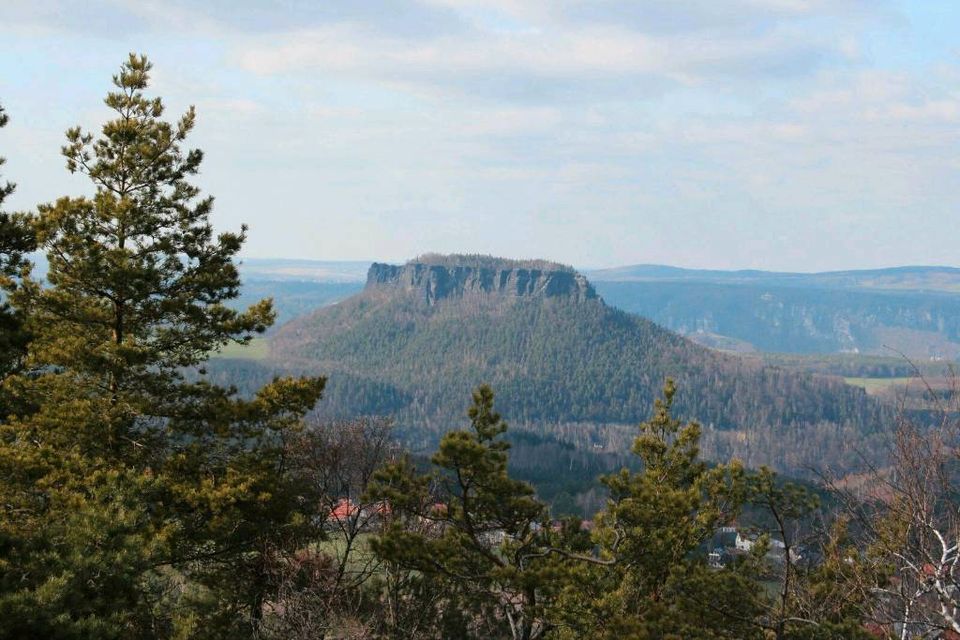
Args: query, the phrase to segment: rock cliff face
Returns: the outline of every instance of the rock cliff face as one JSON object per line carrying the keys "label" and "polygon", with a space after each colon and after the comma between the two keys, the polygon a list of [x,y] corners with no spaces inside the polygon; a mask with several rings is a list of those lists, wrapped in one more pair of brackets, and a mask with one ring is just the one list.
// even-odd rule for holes
{"label": "rock cliff face", "polygon": [[[375,263],[370,267],[366,285],[367,290],[381,290],[398,289],[409,293],[422,294],[425,301],[431,305],[443,299],[469,297],[481,295],[494,295],[512,298],[565,298],[575,302],[597,299],[597,294],[585,277],[569,269],[527,268],[506,261],[501,265],[493,263],[488,266],[437,264],[414,262],[403,265],[394,265]],[[448,256],[444,262],[451,262]]]}
{"label": "rock cliff face", "polygon": [[856,353],[893,357],[900,353],[918,360],[955,360],[960,357],[960,295],[929,291],[822,288],[795,286],[666,281],[634,282],[599,282],[596,286],[605,300],[614,306],[651,319],[663,326],[704,344],[717,344],[716,337],[731,339],[723,348],[781,353]]}

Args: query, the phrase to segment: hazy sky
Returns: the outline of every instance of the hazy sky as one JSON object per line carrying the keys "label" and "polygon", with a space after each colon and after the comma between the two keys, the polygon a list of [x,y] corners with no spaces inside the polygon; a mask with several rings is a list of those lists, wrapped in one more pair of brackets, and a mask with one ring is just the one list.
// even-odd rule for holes
{"label": "hazy sky", "polygon": [[200,111],[193,143],[207,152],[199,185],[216,196],[215,222],[221,229],[250,224],[249,256],[399,260],[427,251],[481,252],[514,257],[542,257],[586,267],[636,263],[663,263],[695,267],[815,270],[911,264],[960,264],[960,3],[956,0],[596,0],[459,0],[113,1],[1,0],[0,5],[0,98],[12,120],[0,134],[0,154],[9,158],[4,175],[20,184],[9,208],[23,208],[89,187],[67,173],[58,152],[66,127],[76,124],[95,129],[108,114],[100,101],[127,51],[145,51],[155,62],[153,91],[165,98],[171,119],[191,103]]}

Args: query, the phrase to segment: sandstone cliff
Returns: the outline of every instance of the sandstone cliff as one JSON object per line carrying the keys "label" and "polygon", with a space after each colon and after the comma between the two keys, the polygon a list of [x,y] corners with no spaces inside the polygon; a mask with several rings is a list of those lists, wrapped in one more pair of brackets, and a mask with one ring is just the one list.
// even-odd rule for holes
{"label": "sandstone cliff", "polygon": [[507,261],[490,261],[488,266],[458,265],[452,256],[445,256],[441,264],[416,261],[402,265],[375,263],[369,269],[366,286],[367,290],[386,290],[398,288],[403,291],[419,295],[430,305],[444,299],[494,295],[514,298],[529,297],[564,298],[577,302],[596,299],[597,293],[584,276],[560,265],[553,268],[548,264],[541,268],[530,268]]}

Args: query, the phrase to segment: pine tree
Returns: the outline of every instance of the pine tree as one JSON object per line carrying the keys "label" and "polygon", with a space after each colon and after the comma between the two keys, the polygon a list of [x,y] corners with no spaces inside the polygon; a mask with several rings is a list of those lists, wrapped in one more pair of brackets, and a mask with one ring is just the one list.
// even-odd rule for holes
{"label": "pine tree", "polygon": [[792,640],[867,640],[878,637],[867,624],[878,601],[873,587],[883,584],[883,577],[862,560],[860,552],[849,535],[849,523],[843,516],[835,520],[829,531],[820,534],[821,557],[817,563],[797,573],[790,623],[785,625],[782,637]]}
{"label": "pine tree", "polygon": [[683,422],[670,415],[676,390],[673,380],[666,381],[662,400],[656,400],[653,418],[641,424],[632,449],[642,462],[642,470],[634,473],[626,469],[603,480],[610,494],[608,507],[598,518],[596,537],[604,565],[597,565],[578,583],[586,587],[572,597],[587,603],[576,611],[583,624],[589,625],[595,637],[626,638],[751,638],[758,633],[751,623],[754,613],[740,589],[756,589],[746,578],[732,571],[710,572],[698,548],[738,513],[744,498],[744,471],[738,462],[710,467],[699,458],[700,425]]}
{"label": "pine tree", "polygon": [[[542,526],[547,517],[545,505],[535,498],[532,486],[509,477],[507,466],[509,444],[501,438],[508,427],[493,407],[494,392],[484,384],[473,393],[473,402],[468,412],[472,429],[447,432],[432,460],[439,473],[434,477],[417,475],[409,463],[393,465],[380,474],[374,493],[392,506],[398,519],[396,524],[374,542],[373,547],[385,560],[422,573],[426,578],[448,583],[450,596],[443,609],[448,626],[457,619],[457,634],[463,637],[501,637],[526,640],[543,637],[551,627],[546,615],[551,596],[558,587],[556,564],[551,561],[550,529]],[[402,517],[430,524],[429,528],[400,526]]]}
{"label": "pine tree", "polygon": [[[28,266],[25,255],[34,249],[35,245],[33,236],[24,216],[4,212],[2,208],[5,199],[15,191],[15,184],[8,182],[0,183],[0,286],[8,291],[15,288],[17,276],[22,274]],[[0,379],[12,373],[21,363],[28,335],[23,329],[21,315],[15,312],[5,300],[0,305]],[[8,116],[0,105],[0,129],[8,124]],[[7,414],[7,407],[0,395],[0,415]],[[5,159],[0,156],[0,168],[5,164]]]}
{"label": "pine tree", "polygon": [[[8,181],[0,184],[0,274],[7,277],[14,275],[23,263],[24,254],[32,250],[29,231],[26,227],[22,216],[15,216],[3,212],[2,207],[5,200],[14,192],[16,185]],[[9,118],[1,104],[0,106],[0,129],[4,128],[9,122]],[[5,158],[0,157],[0,168],[6,163]]]}
{"label": "pine tree", "polygon": [[[29,266],[24,256],[33,248],[33,238],[26,220],[25,216],[6,213],[2,209],[3,202],[16,189],[14,184],[6,182],[0,185],[0,285],[6,293],[16,290],[17,277],[23,275]],[[20,492],[15,490],[8,479],[18,472],[16,468],[17,460],[0,459],[0,585],[5,585],[14,574],[10,555],[17,542],[29,529],[16,514],[21,505]],[[30,335],[23,327],[23,314],[12,308],[5,299],[0,305],[0,383],[21,367]],[[16,411],[16,406],[5,387],[0,384],[0,425],[4,423],[7,416]],[[8,117],[0,105],[0,129],[8,123]],[[0,167],[6,160],[0,156]]]}
{"label": "pine tree", "polygon": [[199,169],[203,153],[181,148],[195,123],[192,106],[174,125],[163,120],[163,101],[145,96],[151,66],[145,57],[131,54],[113,80],[115,88],[104,101],[116,114],[96,137],[77,128],[69,130],[63,151],[69,171],[86,175],[95,187],[94,197],[64,197],[39,209],[31,224],[49,262],[48,287],[28,278],[10,295],[34,336],[25,359],[29,371],[6,379],[3,387],[26,409],[0,426],[0,463],[4,503],[11,533],[0,581],[0,611],[5,621],[0,637],[158,637],[192,635],[238,637],[255,633],[269,590],[267,565],[273,555],[295,548],[314,533],[307,488],[285,465],[284,441],[322,394],[323,378],[277,379],[247,400],[203,380],[202,365],[210,353],[230,342],[245,342],[273,322],[269,299],[240,312],[226,304],[238,295],[240,280],[234,260],[246,232],[214,234],[209,218],[213,202],[188,181]]}

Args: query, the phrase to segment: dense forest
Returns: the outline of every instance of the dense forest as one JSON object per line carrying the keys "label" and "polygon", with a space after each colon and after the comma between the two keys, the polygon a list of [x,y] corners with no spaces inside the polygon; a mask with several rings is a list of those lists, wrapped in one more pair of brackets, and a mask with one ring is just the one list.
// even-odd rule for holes
{"label": "dense forest", "polygon": [[[399,299],[380,287],[277,333],[275,349],[310,362],[313,374],[244,379],[245,392],[208,374],[211,355],[265,333],[276,317],[269,299],[236,309],[241,284],[236,258],[247,232],[215,232],[209,218],[214,202],[193,184],[204,155],[185,146],[198,117],[193,108],[169,123],[162,100],[148,95],[152,65],[143,55],[128,56],[104,102],[113,115],[96,134],[72,127],[61,150],[68,170],[90,180],[93,196],[65,196],[23,214],[0,213],[0,492],[0,639],[142,639],[639,640],[669,639],[836,640],[950,638],[960,634],[957,396],[945,396],[941,423],[917,425],[905,414],[887,415],[853,389],[838,393],[815,378],[738,363],[599,302],[584,279],[543,274],[540,263],[511,267],[529,272],[478,277]],[[889,456],[856,478],[823,476],[818,487],[798,484],[736,458],[707,463],[700,447],[712,431],[736,432],[737,420],[767,417],[770,429],[808,434],[815,427],[872,413],[891,438]],[[634,422],[593,488],[600,500],[587,518],[559,517],[582,504],[552,512],[535,486],[513,475],[511,461],[530,439],[559,459],[575,449],[570,443],[510,431],[494,388],[473,378],[490,374],[522,422],[565,411],[586,421],[609,415]],[[316,417],[335,386],[316,371],[342,362],[358,370],[340,378],[341,392],[360,408],[376,388],[364,366],[378,365],[406,386],[401,392],[383,383],[378,402],[421,417],[438,436],[428,455],[410,455],[399,442],[389,419],[355,415],[335,421]],[[456,412],[422,393],[431,386],[460,400],[462,417],[440,418]],[[42,280],[29,261],[37,250],[47,257]],[[459,292],[456,306],[435,295],[440,290]],[[706,426],[677,415],[699,412],[710,421]],[[819,409],[805,403],[814,391],[824,394]],[[15,186],[0,186],[0,206]],[[492,305],[489,288],[502,293]]]}
{"label": "dense forest", "polygon": [[[250,364],[217,362],[212,371],[230,370],[233,378],[260,371],[260,381],[276,366],[302,371],[323,371],[331,380],[323,410],[332,416],[391,414],[415,446],[430,447],[461,413],[460,400],[475,385],[486,382],[498,389],[498,401],[515,426],[542,434],[561,432],[578,447],[619,449],[625,442],[597,425],[631,425],[646,411],[666,377],[674,377],[680,387],[675,406],[682,416],[700,421],[709,434],[704,446],[709,456],[724,459],[736,454],[754,464],[771,464],[793,473],[815,462],[824,465],[849,465],[855,461],[846,444],[853,433],[862,446],[891,415],[888,408],[838,379],[811,376],[719,354],[694,344],[642,318],[607,306],[600,299],[579,292],[584,285],[569,282],[569,292],[518,295],[483,289],[468,295],[456,288],[446,297],[431,299],[426,281],[410,286],[409,276],[395,274],[395,285],[378,283],[375,265],[366,292],[282,326],[271,340],[271,363]],[[490,268],[490,275],[516,270],[509,263]],[[578,425],[583,429],[557,429],[557,425]],[[446,274],[446,267],[430,265]]]}

